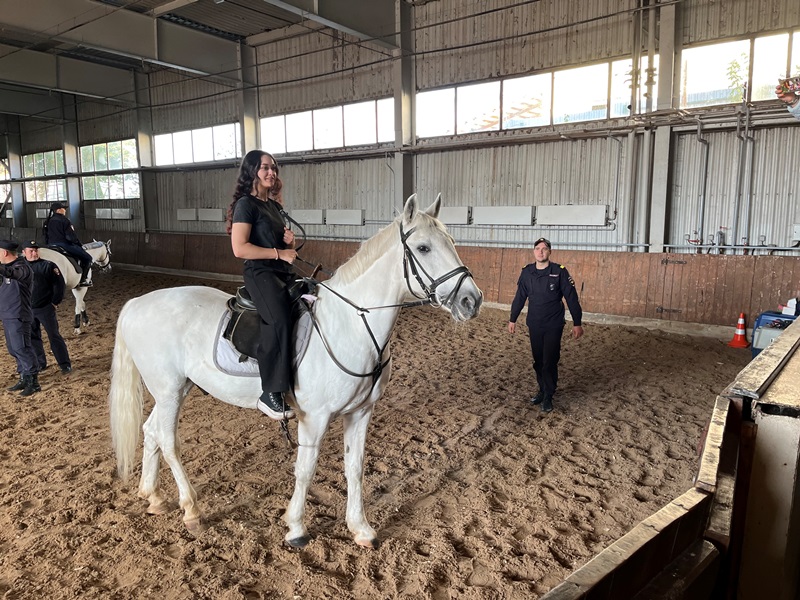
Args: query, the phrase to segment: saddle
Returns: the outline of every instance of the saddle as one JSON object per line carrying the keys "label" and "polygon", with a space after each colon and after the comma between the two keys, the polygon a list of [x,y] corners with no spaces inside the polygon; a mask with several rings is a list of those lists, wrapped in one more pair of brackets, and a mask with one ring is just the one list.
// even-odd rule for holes
{"label": "saddle", "polygon": [[[230,313],[230,318],[223,332],[222,337],[230,342],[240,355],[239,362],[244,362],[251,358],[255,359],[258,346],[261,340],[260,333],[260,320],[255,304],[246,288],[242,286],[237,289],[236,294],[227,301],[227,308]],[[309,283],[302,279],[294,282],[288,289],[289,294],[292,301],[292,320],[294,324],[301,320],[303,314],[310,311],[309,305],[301,296],[314,292]]]}
{"label": "saddle", "polygon": [[63,247],[54,245],[48,245],[44,246],[49,250],[56,252],[60,254],[67,259],[67,260],[73,267],[76,273],[81,274],[83,272],[77,260],[71,255],[66,252]]}

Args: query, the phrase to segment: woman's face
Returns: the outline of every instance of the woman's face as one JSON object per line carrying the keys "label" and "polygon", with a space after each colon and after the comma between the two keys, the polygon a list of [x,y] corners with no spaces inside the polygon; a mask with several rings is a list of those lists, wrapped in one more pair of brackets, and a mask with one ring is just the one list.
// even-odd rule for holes
{"label": "woman's face", "polygon": [[268,155],[262,155],[253,185],[253,190],[256,196],[264,197],[275,184],[278,174],[278,167],[274,160]]}

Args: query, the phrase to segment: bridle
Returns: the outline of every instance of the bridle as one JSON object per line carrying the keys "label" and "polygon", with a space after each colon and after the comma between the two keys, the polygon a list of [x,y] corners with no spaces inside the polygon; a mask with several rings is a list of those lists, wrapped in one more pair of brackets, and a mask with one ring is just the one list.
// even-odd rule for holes
{"label": "bridle", "polygon": [[[381,360],[391,336],[380,346],[365,316],[372,310],[391,308],[407,308],[426,305],[449,307],[467,277],[473,277],[467,267],[462,265],[435,279],[426,271],[412,251],[407,242],[408,238],[415,232],[415,227],[405,232],[401,221],[399,227],[401,243],[403,247],[403,262],[404,276],[409,292],[419,300],[397,304],[369,307],[360,307],[323,282],[318,281],[313,278],[302,278],[305,282],[323,287],[356,310],[366,328],[378,356],[378,361],[373,370],[365,373],[358,373],[350,370],[337,359],[321,331],[313,310],[309,311],[314,326],[331,360],[344,372],[354,377],[373,377],[373,388],[391,359]],[[436,289],[447,280],[460,275],[459,280],[451,293],[442,302],[436,297]],[[408,272],[413,275],[425,295],[420,295],[413,290]],[[424,274],[430,283],[424,281],[420,274]]]}
{"label": "bridle", "polygon": [[97,265],[99,273],[103,273],[111,269],[110,261],[111,251],[109,246],[107,242],[102,242],[106,250],[106,255],[105,259],[103,263],[99,262],[94,263]]}

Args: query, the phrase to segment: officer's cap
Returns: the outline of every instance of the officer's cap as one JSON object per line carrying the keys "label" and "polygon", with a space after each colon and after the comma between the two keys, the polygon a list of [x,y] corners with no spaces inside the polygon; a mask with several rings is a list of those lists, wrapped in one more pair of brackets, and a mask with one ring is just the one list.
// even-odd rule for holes
{"label": "officer's cap", "polygon": [[0,240],[0,249],[8,250],[12,252],[17,250],[19,246],[19,243],[9,240]]}
{"label": "officer's cap", "polygon": [[54,213],[56,211],[60,209],[67,209],[67,205],[61,202],[52,202],[50,206],[50,212]]}
{"label": "officer's cap", "polygon": [[552,249],[551,242],[547,239],[542,237],[537,240],[536,240],[534,244],[534,248],[540,244],[540,243],[544,243],[547,247],[548,249]]}
{"label": "officer's cap", "polygon": [[34,240],[33,240],[25,242],[22,246],[22,250],[31,248],[32,249],[40,249],[40,245]]}

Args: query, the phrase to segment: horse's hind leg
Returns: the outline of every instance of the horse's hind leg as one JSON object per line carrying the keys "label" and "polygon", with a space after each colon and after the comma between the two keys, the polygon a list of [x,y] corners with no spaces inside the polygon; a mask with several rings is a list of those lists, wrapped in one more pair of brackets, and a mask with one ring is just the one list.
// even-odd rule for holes
{"label": "horse's hind leg", "polygon": [[344,417],[344,453],[345,471],[348,487],[346,521],[349,529],[354,535],[355,542],[360,545],[377,549],[378,541],[375,531],[367,521],[363,506],[363,468],[366,433],[372,412],[372,405],[368,408]]}
{"label": "horse's hind leg", "polygon": [[161,452],[157,441],[156,426],[158,406],[155,406],[143,427],[144,436],[143,447],[142,472],[139,486],[138,495],[150,502],[146,513],[153,514],[164,514],[170,509],[164,497],[158,483],[158,476],[160,457]]}
{"label": "horse's hind leg", "polygon": [[197,495],[189,480],[180,460],[180,447],[177,435],[177,431],[180,409],[184,398],[193,385],[190,381],[184,383],[179,390],[167,396],[167,399],[158,401],[158,416],[154,421],[158,443],[165,461],[169,465],[176,482],[179,492],[179,503],[184,512],[183,520],[189,532],[196,533],[202,530],[201,515],[197,502]]}

